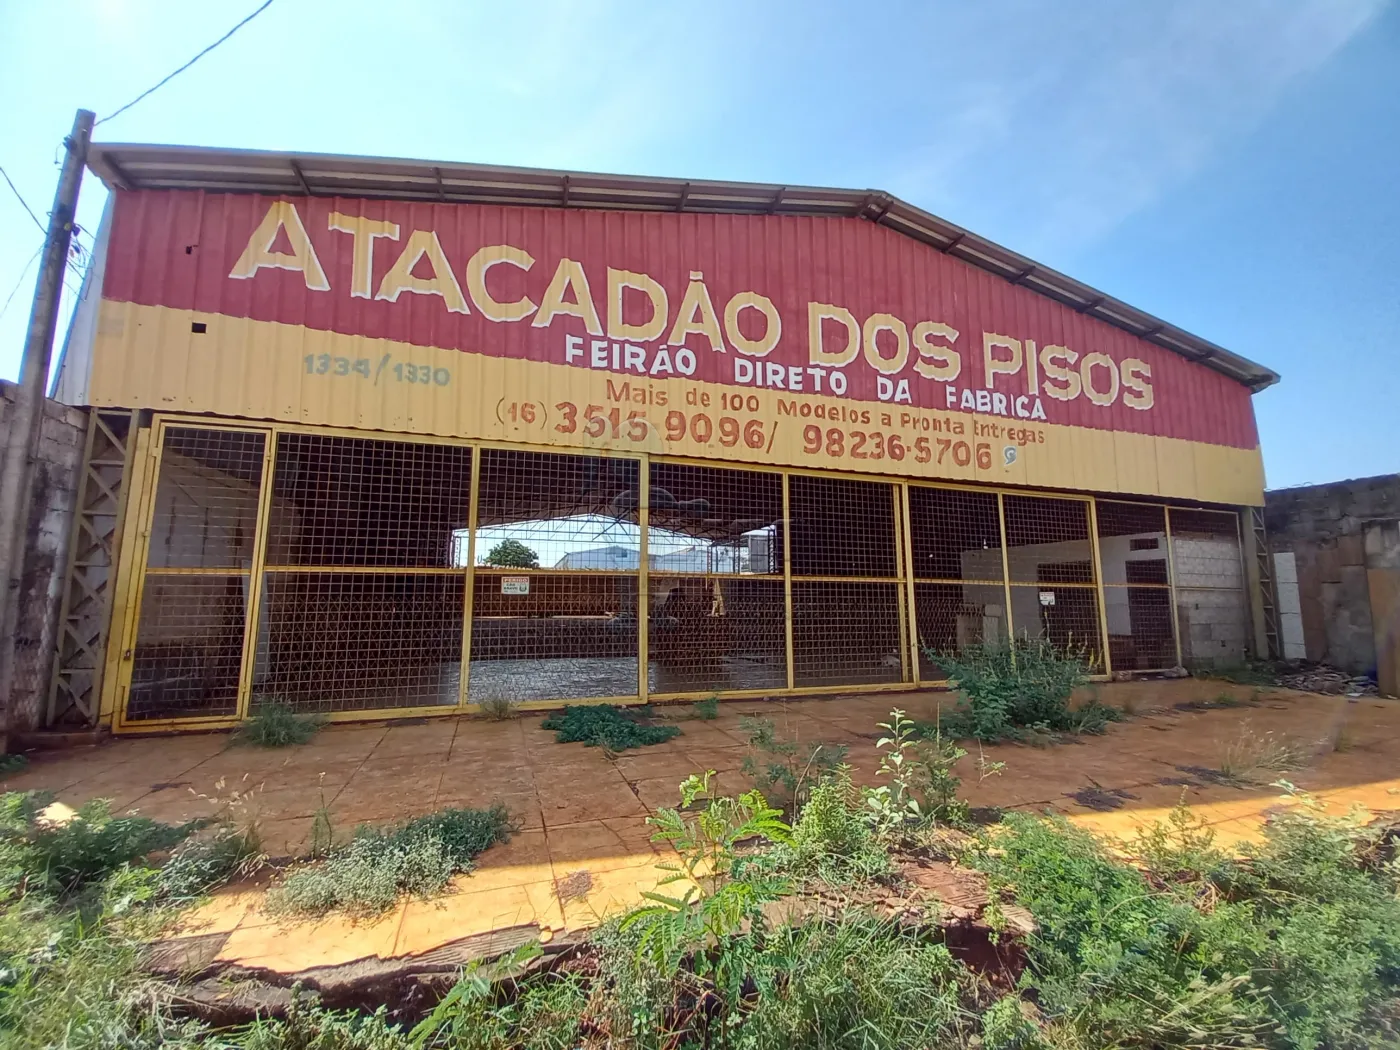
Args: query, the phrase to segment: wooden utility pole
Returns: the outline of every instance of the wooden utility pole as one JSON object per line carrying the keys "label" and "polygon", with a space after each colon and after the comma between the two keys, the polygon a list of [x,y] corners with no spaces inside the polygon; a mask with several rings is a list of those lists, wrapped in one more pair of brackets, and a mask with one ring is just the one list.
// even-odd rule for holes
{"label": "wooden utility pole", "polygon": [[91,111],[78,110],[70,136],[65,140],[66,154],[52,206],[23,353],[18,390],[0,470],[0,753],[4,753],[14,696],[21,589],[47,379],[57,324],[60,296],[72,238],[79,192],[95,117]]}

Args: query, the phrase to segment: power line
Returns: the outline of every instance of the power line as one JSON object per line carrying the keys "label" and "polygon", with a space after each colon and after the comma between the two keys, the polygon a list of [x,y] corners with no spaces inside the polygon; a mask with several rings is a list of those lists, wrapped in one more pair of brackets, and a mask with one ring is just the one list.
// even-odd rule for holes
{"label": "power line", "polygon": [[43,248],[43,243],[41,243],[24,267],[14,287],[5,301],[4,306],[0,308],[0,318],[3,318],[20,287],[24,282],[30,268],[38,257]]}
{"label": "power line", "polygon": [[6,172],[0,166],[0,173],[4,178],[9,187],[39,229],[43,232],[47,233],[45,226],[40,221],[23,197]]}
{"label": "power line", "polygon": [[240,29],[254,19],[269,7],[274,0],[266,0],[259,7],[235,25],[221,37],[203,49],[188,61],[151,87],[109,115],[96,121],[94,126],[109,121],[137,104],[193,65],[201,58],[215,49],[230,38]]}

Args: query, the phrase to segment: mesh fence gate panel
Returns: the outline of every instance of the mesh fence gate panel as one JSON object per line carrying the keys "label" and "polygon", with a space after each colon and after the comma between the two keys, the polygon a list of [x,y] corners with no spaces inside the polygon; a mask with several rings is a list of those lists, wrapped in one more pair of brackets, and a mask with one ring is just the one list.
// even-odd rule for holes
{"label": "mesh fence gate panel", "polygon": [[161,448],[125,715],[128,721],[234,716],[238,708],[246,630],[251,598],[255,537],[267,437],[264,433],[172,427],[165,430]]}
{"label": "mesh fence gate panel", "polygon": [[126,722],[230,718],[269,698],[310,713],[432,711],[501,698],[516,702],[771,693],[943,680],[939,655],[1017,637],[1082,652],[1093,670],[1154,670],[1176,665],[1178,645],[1188,663],[1241,659],[1248,626],[1236,515],[1124,501],[1066,498],[623,456],[481,447],[294,429],[223,429],[171,423],[162,429],[159,471],[149,501],[149,545],[140,589]]}
{"label": "mesh fence gate panel", "polygon": [[1172,668],[1178,661],[1170,588],[1165,507],[1155,505],[1099,500],[1096,505],[1099,549],[1103,575],[1107,636],[1114,671],[1142,671]]}

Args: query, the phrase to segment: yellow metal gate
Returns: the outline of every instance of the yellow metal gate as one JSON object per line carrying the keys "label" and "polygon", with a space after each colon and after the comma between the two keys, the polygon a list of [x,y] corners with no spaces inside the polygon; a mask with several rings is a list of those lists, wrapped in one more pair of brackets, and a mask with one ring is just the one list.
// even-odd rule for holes
{"label": "yellow metal gate", "polygon": [[1245,608],[1237,514],[1147,504],[607,453],[554,451],[331,429],[159,417],[138,437],[118,577],[103,706],[119,732],[231,724],[265,698],[340,719],[474,710],[489,700],[536,708],[560,703],[897,689],[944,680],[936,654],[1016,636],[1084,650],[1095,672],[1157,669],[1231,650],[1231,615]]}

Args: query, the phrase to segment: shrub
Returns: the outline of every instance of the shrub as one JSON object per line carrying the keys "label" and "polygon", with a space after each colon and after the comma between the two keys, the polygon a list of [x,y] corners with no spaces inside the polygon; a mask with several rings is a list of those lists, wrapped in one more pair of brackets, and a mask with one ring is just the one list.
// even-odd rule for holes
{"label": "shrub", "polygon": [[561,712],[544,719],[540,728],[556,731],[556,741],[560,743],[581,742],[588,746],[602,746],[614,752],[661,743],[678,735],[682,731],[676,726],[647,724],[645,710],[627,711],[615,705],[602,704],[598,705],[568,705]]}
{"label": "shrub", "polygon": [[358,915],[375,915],[391,908],[401,894],[425,897],[440,893],[453,876],[471,869],[474,858],[494,843],[508,839],[511,827],[506,809],[499,803],[486,810],[446,809],[385,830],[362,827],[346,845],[333,848],[324,860],[293,871],[268,894],[268,908],[274,915],[315,916],[339,909]]}
{"label": "shrub", "polygon": [[788,844],[792,839],[792,829],[780,820],[781,812],[770,807],[760,792],[754,789],[735,798],[712,795],[710,788],[711,770],[702,776],[693,774],[680,784],[681,808],[660,810],[647,822],[657,828],[652,840],[669,844],[679,855],[680,863],[658,865],[671,873],[660,884],[686,884],[681,897],[647,891],[643,896],[651,903],[630,913],[622,927],[640,931],[636,952],[651,959],[659,969],[673,969],[683,956],[708,940],[734,932],[744,921],[753,919],[759,905],[786,890],[784,881],[770,878],[734,879],[738,846],[747,840],[760,839],[767,843]]}
{"label": "shrub", "polygon": [[[1400,991],[1400,907],[1393,881],[1367,866],[1376,839],[1356,822],[1323,819],[1302,809],[1285,813],[1266,826],[1266,841],[1238,862],[1220,857],[1196,825],[1181,816],[1147,840],[1148,877],[1112,857],[1092,837],[1065,824],[1014,814],[969,858],[1001,885],[1009,885],[1037,920],[1026,981],[1054,1026],[1069,1030],[1065,1042],[1093,1046],[1271,1046],[1301,1048],[1383,1045],[1381,1013]],[[1153,883],[1155,878],[1183,878],[1192,891]]]}
{"label": "shrub", "polygon": [[276,699],[262,699],[255,703],[248,719],[238,726],[233,735],[234,743],[267,748],[276,748],[306,744],[326,722],[324,716],[298,713],[289,705]]}
{"label": "shrub", "polygon": [[780,809],[791,817],[806,803],[812,789],[843,762],[848,750],[846,746],[813,742],[804,744],[795,738],[783,739],[778,736],[776,725],[770,718],[741,718],[740,730],[748,734],[750,752],[742,762],[741,770],[753,779],[758,789]]}
{"label": "shrub", "polygon": [[53,799],[45,793],[8,793],[0,797],[0,855],[3,859],[5,888],[11,892],[39,887],[64,895],[101,881],[123,866],[140,860],[157,851],[170,849],[207,822],[195,821],[173,827],[144,817],[112,817],[107,800],[93,800],[81,806],[69,820],[53,823],[40,818],[40,813]]}
{"label": "shrub", "polygon": [[[1006,645],[975,645],[950,653],[928,652],[928,656],[946,671],[950,683],[961,691],[966,699],[955,712],[941,719],[941,731],[952,737],[966,737],[988,742],[1025,737],[1027,729],[1043,732],[1102,732],[1108,722],[1122,718],[1121,712],[1094,699],[1074,711],[1069,706],[1074,689],[1088,681],[1089,659],[1085,649],[1060,649],[1045,640],[1022,640]],[[935,728],[927,725],[920,727],[926,736]]]}
{"label": "shrub", "polygon": [[981,1019],[983,1047],[987,1050],[1027,1050],[1044,1045],[1039,1028],[1023,1013],[1021,1001],[1015,994],[1001,997],[985,1011]]}
{"label": "shrub", "polygon": [[701,720],[716,720],[719,713],[719,700],[718,695],[712,695],[694,704],[693,709],[694,717]]}
{"label": "shrub", "polygon": [[724,998],[729,1011],[723,1026],[735,1031],[734,1043],[757,1050],[786,1050],[791,1047],[882,1048],[927,1047],[960,1045],[956,1037],[962,1017],[959,1000],[966,973],[943,944],[893,923],[858,912],[847,912],[831,923],[813,922],[798,927],[782,926],[766,932],[760,946],[738,945],[728,950],[748,949],[745,969],[755,993],[742,1003],[738,988]]}
{"label": "shrub", "polygon": [[849,766],[842,766],[831,776],[812,789],[810,797],[793,829],[793,841],[789,851],[774,858],[776,865],[802,875],[814,876],[829,884],[840,885],[887,874],[891,867],[889,855],[878,843],[860,791],[852,782]]}

